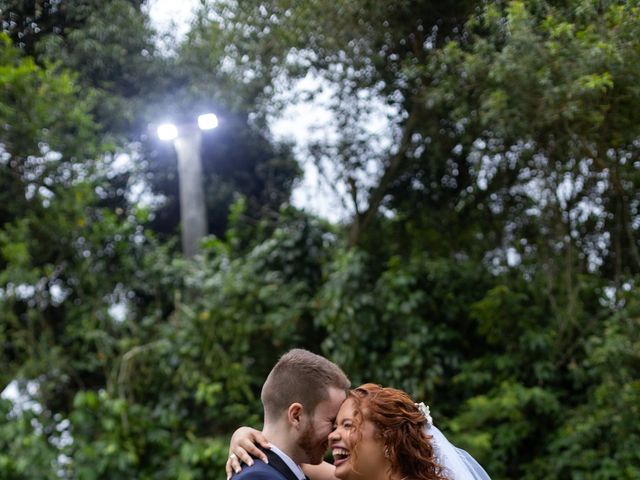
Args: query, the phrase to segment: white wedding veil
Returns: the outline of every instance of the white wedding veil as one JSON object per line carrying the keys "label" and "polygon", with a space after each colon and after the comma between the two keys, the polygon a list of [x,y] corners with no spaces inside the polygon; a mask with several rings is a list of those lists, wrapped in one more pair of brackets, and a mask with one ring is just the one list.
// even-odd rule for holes
{"label": "white wedding veil", "polygon": [[426,428],[426,433],[432,437],[432,441],[438,462],[445,470],[445,475],[451,480],[490,480],[489,476],[479,463],[469,454],[465,451],[456,447],[447,440],[440,430],[428,421]]}

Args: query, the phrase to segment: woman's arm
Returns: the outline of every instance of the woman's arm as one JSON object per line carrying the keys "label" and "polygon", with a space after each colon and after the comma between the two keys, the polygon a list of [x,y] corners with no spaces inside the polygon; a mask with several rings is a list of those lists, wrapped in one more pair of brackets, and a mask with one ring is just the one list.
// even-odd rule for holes
{"label": "woman's arm", "polygon": [[[265,448],[270,449],[270,445],[268,441],[261,432],[250,427],[240,427],[234,433],[231,438],[229,450],[229,457],[225,466],[227,479],[231,478],[234,472],[237,473],[241,471],[241,461],[248,465],[253,465],[253,460],[252,456],[260,459],[266,463],[268,463],[266,456],[256,445],[260,445]],[[303,464],[302,468],[305,474],[312,480],[338,480],[335,476],[335,467],[326,461],[318,465]]]}
{"label": "woman's arm", "polygon": [[326,461],[318,465],[313,465],[303,464],[302,468],[304,472],[309,478],[311,480],[338,480],[335,476],[335,467],[331,464]]}
{"label": "woman's arm", "polygon": [[267,456],[255,445],[260,445],[265,448],[270,449],[270,445],[268,441],[261,432],[250,427],[240,427],[235,431],[230,440],[229,455],[225,468],[228,480],[234,473],[240,472],[241,468],[241,461],[248,465],[253,465],[252,455],[268,464]]}

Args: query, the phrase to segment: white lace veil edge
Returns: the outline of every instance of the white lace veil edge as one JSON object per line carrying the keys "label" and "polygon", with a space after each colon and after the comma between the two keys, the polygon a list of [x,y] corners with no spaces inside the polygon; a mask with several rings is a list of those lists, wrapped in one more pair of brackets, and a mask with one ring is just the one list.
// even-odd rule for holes
{"label": "white lace veil edge", "polygon": [[451,480],[490,480],[489,476],[479,463],[467,452],[454,446],[446,438],[438,428],[433,425],[426,426],[426,433],[431,436],[437,459],[444,470],[445,475]]}

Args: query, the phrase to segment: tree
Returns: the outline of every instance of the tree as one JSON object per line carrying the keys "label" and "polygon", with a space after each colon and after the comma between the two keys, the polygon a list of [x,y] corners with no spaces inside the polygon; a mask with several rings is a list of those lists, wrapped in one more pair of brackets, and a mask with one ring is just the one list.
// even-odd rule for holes
{"label": "tree", "polygon": [[93,96],[92,112],[103,132],[112,135],[126,135],[132,127],[140,128],[142,107],[156,87],[165,77],[166,67],[153,42],[153,35],[148,18],[141,10],[142,0],[112,0],[105,2],[86,0],[78,2],[19,2],[7,0],[0,5],[3,30],[10,35],[15,45],[42,65],[48,62],[60,62],[67,68],[78,73],[77,82],[87,96]]}
{"label": "tree", "polygon": [[[276,357],[293,346],[304,346],[339,362],[355,382],[374,381],[404,389],[430,404],[438,427],[482,462],[493,478],[636,478],[640,467],[638,433],[638,266],[635,261],[638,238],[637,85],[638,2],[574,2],[490,2],[475,11],[469,3],[436,3],[396,2],[394,9],[375,2],[212,2],[203,10],[183,50],[178,51],[174,111],[187,115],[203,97],[223,109],[223,130],[207,139],[204,156],[232,178],[233,188],[215,187],[230,199],[238,191],[251,192],[233,202],[224,232],[205,240],[202,255],[190,261],[175,256],[172,234],[161,245],[147,228],[148,210],[116,201],[121,184],[110,179],[101,131],[88,113],[95,112],[78,80],[59,66],[34,62],[4,40],[0,76],[2,165],[0,215],[0,361],[7,365],[4,383],[18,378],[43,408],[16,414],[12,405],[0,402],[0,473],[8,477],[208,478],[221,472],[226,455],[225,435],[239,423],[259,424],[259,389]],[[312,153],[330,164],[352,191],[353,225],[331,225],[289,207],[276,209],[287,196],[295,169],[290,150],[270,142],[268,116],[277,112],[278,91],[312,70],[334,88],[340,133],[333,142],[312,146]],[[376,145],[366,123],[381,102],[391,104],[390,141]],[[170,160],[171,150],[148,141],[140,147],[142,159]],[[360,175],[370,159],[377,165],[373,180]],[[267,168],[269,175],[252,177],[259,168]]]}
{"label": "tree", "polygon": [[191,120],[206,104],[223,119],[219,131],[204,140],[203,160],[210,231],[220,236],[224,234],[229,207],[238,195],[245,196],[251,207],[247,212],[248,221],[274,217],[281,205],[288,200],[292,185],[300,172],[287,146],[274,144],[267,134],[251,125],[248,118],[252,103],[246,101],[240,109],[232,84],[220,89],[220,79],[211,76],[208,66],[189,56],[187,46],[177,55],[163,54],[155,44],[156,36],[140,1],[114,0],[108,2],[84,2],[58,5],[47,1],[41,6],[10,2],[3,8],[4,30],[10,33],[16,45],[36,57],[38,62],[57,61],[77,74],[77,82],[91,102],[91,112],[105,138],[113,144],[114,155],[125,154],[133,158],[138,165],[112,179],[122,185],[106,189],[110,196],[109,204],[114,208],[125,208],[125,194],[133,183],[146,183],[154,194],[164,197],[166,202],[154,215],[153,228],[166,235],[174,233],[179,221],[179,210],[176,160],[173,149],[160,147],[155,138],[157,119],[171,112],[174,122],[183,114]]}
{"label": "tree", "polygon": [[[433,49],[447,38],[458,35],[468,13],[473,10],[474,2],[444,2],[416,1],[391,4],[380,2],[334,2],[330,7],[322,2],[304,2],[296,5],[283,1],[237,3],[221,1],[212,3],[203,15],[200,28],[208,45],[222,44],[227,65],[232,65],[235,77],[259,98],[263,116],[273,112],[273,95],[283,88],[279,85],[310,72],[324,80],[323,86],[335,92],[335,100],[331,107],[336,119],[335,142],[315,145],[310,153],[320,166],[327,158],[338,180],[344,184],[350,193],[353,216],[349,244],[359,244],[362,233],[377,216],[391,184],[403,172],[408,149],[418,147],[410,145],[417,127],[424,119],[418,99],[426,87],[422,78],[412,75],[410,69],[426,62]],[[372,132],[369,124],[376,121],[376,116],[388,116],[389,129],[385,133],[389,142],[375,141],[380,132]],[[365,172],[376,170],[375,181]],[[207,11],[215,11],[215,15],[207,15]]]}
{"label": "tree", "polygon": [[[112,343],[123,332],[108,312],[110,307],[137,289],[146,290],[145,281],[136,271],[143,256],[143,245],[150,246],[141,225],[145,213],[134,207],[115,211],[100,206],[100,196],[108,182],[108,165],[96,159],[102,147],[96,139],[96,127],[89,113],[90,107],[79,97],[79,90],[69,73],[50,67],[39,67],[28,57],[23,57],[3,35],[2,52],[3,64],[1,109],[3,130],[2,203],[0,218],[3,227],[0,233],[3,342],[3,386],[15,378],[27,379],[39,377],[42,403],[54,411],[68,408],[76,389],[102,385],[110,374],[104,363],[114,352]],[[47,365],[58,365],[59,369],[47,369]],[[110,332],[103,338],[98,330]]]}

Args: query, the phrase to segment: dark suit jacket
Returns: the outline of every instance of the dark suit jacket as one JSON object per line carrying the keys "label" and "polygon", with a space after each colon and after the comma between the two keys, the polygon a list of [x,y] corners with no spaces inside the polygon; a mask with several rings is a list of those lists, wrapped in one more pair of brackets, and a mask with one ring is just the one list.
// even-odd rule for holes
{"label": "dark suit jacket", "polygon": [[260,460],[255,459],[254,464],[250,466],[243,465],[242,471],[231,478],[234,480],[298,480],[296,476],[281,458],[273,452],[263,449],[270,463],[266,464]]}

